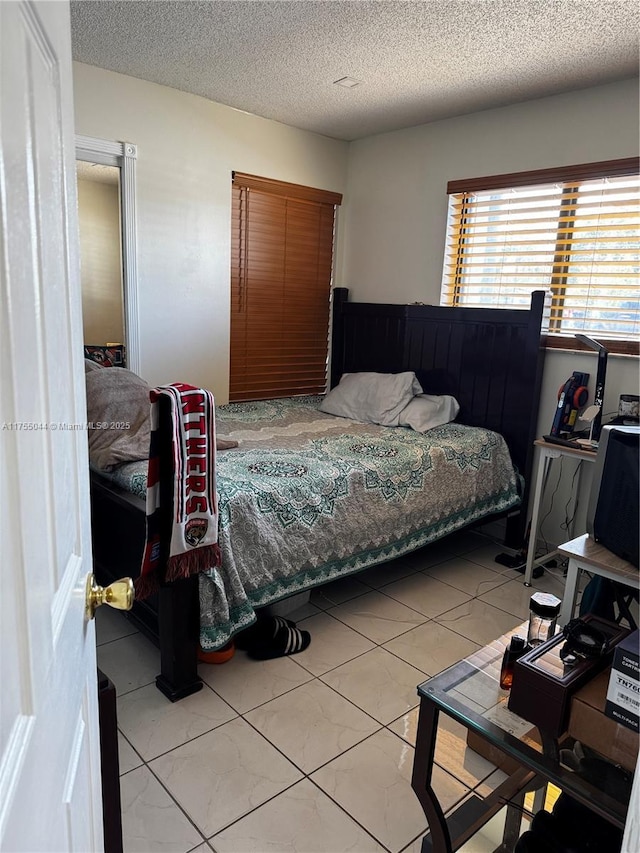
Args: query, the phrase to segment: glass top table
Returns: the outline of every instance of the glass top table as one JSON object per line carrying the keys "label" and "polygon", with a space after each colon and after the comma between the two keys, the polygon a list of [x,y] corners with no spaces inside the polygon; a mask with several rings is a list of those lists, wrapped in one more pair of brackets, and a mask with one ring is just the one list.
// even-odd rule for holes
{"label": "glass top table", "polygon": [[[412,786],[425,812],[430,831],[422,850],[452,851],[459,847],[507,802],[515,806],[511,830],[519,829],[524,791],[540,788],[550,782],[619,828],[624,828],[633,775],[612,767],[608,778],[589,778],[584,771],[576,772],[560,762],[560,750],[572,748],[574,741],[567,738],[560,741],[547,737],[534,726],[508,709],[509,692],[499,688],[499,677],[504,651],[512,635],[526,636],[526,623],[418,686],[420,705]],[[466,802],[446,820],[431,786],[431,775],[436,738],[438,714],[444,712],[515,760],[522,767],[480,804],[478,796]]]}

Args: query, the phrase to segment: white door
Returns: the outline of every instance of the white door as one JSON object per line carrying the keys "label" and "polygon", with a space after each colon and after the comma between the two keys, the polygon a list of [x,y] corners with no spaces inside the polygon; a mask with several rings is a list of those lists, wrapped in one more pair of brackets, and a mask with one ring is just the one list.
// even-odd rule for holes
{"label": "white door", "polygon": [[85,578],[91,567],[86,420],[83,364],[76,205],[69,10],[66,2],[0,2],[0,190],[1,196],[0,269],[2,296],[0,339],[0,491],[2,581],[0,591],[0,849],[5,853],[17,851],[98,851],[103,850],[94,623],[85,621]]}

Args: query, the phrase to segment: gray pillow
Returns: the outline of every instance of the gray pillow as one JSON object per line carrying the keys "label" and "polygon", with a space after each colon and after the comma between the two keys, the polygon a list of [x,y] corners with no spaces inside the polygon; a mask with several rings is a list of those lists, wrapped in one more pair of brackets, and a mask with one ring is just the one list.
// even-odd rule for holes
{"label": "gray pillow", "polygon": [[344,374],[338,386],[326,395],[319,408],[323,412],[363,422],[379,424],[385,426],[398,426],[400,413],[405,409],[415,395],[420,393],[422,389],[414,372],[405,372],[396,374],[368,373]]}
{"label": "gray pillow", "polygon": [[416,431],[423,432],[454,420],[458,413],[460,408],[456,399],[450,395],[437,396],[421,394],[414,398],[400,414],[399,419],[400,426],[409,426]]}
{"label": "gray pillow", "polygon": [[89,371],[86,375],[88,435],[90,461],[93,466],[104,471],[110,471],[118,465],[132,461],[148,459],[150,436],[150,388],[144,380],[125,368],[112,367]]}

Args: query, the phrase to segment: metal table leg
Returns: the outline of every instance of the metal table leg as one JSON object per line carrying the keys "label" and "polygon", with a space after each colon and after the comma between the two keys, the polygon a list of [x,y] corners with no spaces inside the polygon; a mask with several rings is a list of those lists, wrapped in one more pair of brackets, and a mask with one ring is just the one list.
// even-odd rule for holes
{"label": "metal table leg", "polygon": [[524,580],[524,585],[530,587],[533,573],[537,543],[538,526],[542,497],[553,457],[543,448],[539,448],[539,458],[536,482],[532,508],[532,513],[529,534],[529,539]]}
{"label": "metal table leg", "polygon": [[437,732],[439,712],[436,704],[421,696],[412,778],[412,787],[422,807],[428,822],[433,853],[452,853],[451,840],[444,813],[431,786],[431,780]]}
{"label": "metal table leg", "polygon": [[578,583],[580,572],[580,568],[576,560],[570,558],[568,567],[560,614],[558,620],[560,627],[564,627],[573,617],[576,605],[578,589]]}
{"label": "metal table leg", "polygon": [[512,853],[519,837],[522,821],[525,791],[521,791],[508,803],[502,842],[500,847],[496,849],[502,853]]}
{"label": "metal table leg", "polygon": [[533,812],[534,814],[543,809],[545,804],[547,791],[547,782],[542,787],[537,789],[534,794],[533,807]]}

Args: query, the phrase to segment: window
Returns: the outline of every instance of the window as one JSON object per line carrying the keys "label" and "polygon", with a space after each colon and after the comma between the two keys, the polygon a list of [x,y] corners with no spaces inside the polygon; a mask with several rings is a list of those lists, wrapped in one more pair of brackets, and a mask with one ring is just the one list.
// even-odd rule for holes
{"label": "window", "polygon": [[233,173],[231,304],[230,401],[265,399],[325,392],[328,348],[330,292],[332,269],[335,209],[342,199],[339,194],[237,173]]}
{"label": "window", "polygon": [[551,290],[551,310],[548,343],[553,346],[575,346],[574,333],[582,333],[611,343],[610,350],[637,352],[640,335],[640,193],[639,158],[460,181],[449,182],[449,216],[441,304],[477,307],[528,307],[532,290]]}

